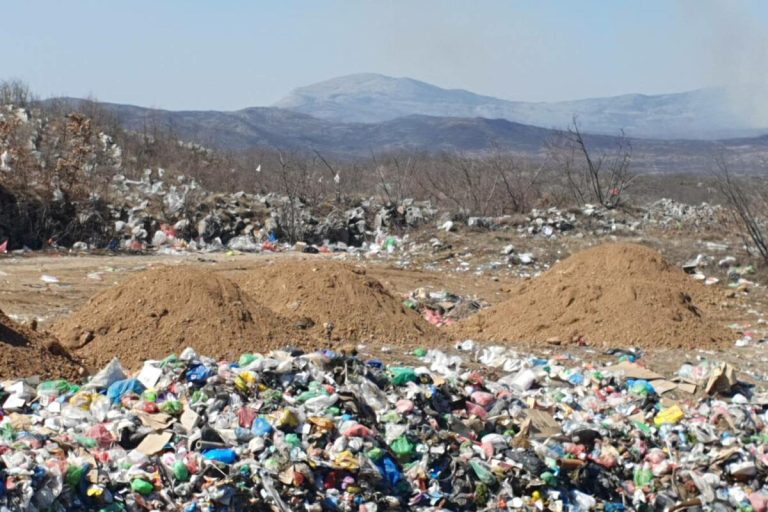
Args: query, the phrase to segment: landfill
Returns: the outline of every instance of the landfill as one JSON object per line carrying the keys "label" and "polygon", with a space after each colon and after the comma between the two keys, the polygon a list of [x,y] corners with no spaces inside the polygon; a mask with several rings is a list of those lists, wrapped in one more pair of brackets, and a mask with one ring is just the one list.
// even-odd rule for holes
{"label": "landfill", "polygon": [[643,366],[640,353],[616,350],[613,361],[603,365],[564,353],[542,357],[521,354],[499,346],[481,347],[469,339],[450,351],[420,349],[400,356],[411,363],[386,364],[380,360],[329,351],[310,353],[291,351],[241,355],[237,361],[212,360],[189,349],[161,360],[147,360],[139,371],[129,375],[116,358],[84,382],[28,379],[4,382],[0,428],[0,507],[4,510],[175,510],[194,511],[277,510],[281,511],[486,510],[734,510],[764,512],[768,503],[767,394],[741,381],[733,367],[712,361],[684,365],[668,379]]}

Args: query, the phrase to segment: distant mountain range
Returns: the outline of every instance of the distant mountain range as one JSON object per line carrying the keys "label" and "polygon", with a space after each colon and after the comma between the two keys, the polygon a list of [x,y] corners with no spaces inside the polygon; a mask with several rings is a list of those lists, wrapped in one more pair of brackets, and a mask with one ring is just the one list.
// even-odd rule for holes
{"label": "distant mountain range", "polygon": [[[234,111],[171,111],[103,102],[99,106],[114,116],[121,126],[132,131],[151,130],[155,127],[172,131],[179,139],[193,141],[212,147],[239,151],[257,147],[267,147],[302,150],[314,149],[338,156],[369,156],[371,151],[378,152],[412,150],[432,152],[447,151],[482,152],[496,146],[512,151],[531,153],[541,151],[556,132],[552,130],[496,119],[439,117],[419,115],[411,115],[377,123],[347,123],[321,119],[289,110],[272,107],[255,107]],[[79,109],[85,100],[73,98],[59,98],[51,101],[64,102],[74,109]],[[603,145],[610,144],[615,138],[607,136],[592,136],[590,140]]]}
{"label": "distant mountain range", "polygon": [[415,114],[428,116],[499,119],[546,128],[565,129],[576,115],[584,131],[613,135],[623,130],[632,137],[659,139],[717,139],[754,136],[768,133],[768,116],[756,116],[754,105],[768,105],[768,87],[744,86],[729,88],[711,88],[673,94],[651,95],[635,94],[560,102],[525,102],[504,100],[457,89],[445,89],[410,78],[395,78],[377,74],[366,73],[339,77],[296,89],[273,106],[310,115],[322,119],[345,122],[377,123]]}
{"label": "distant mountain range", "polygon": [[[559,103],[521,103],[480,96],[466,91],[446,90],[410,79],[399,79],[366,74],[339,78],[297,90],[273,107],[255,107],[234,111],[171,111],[111,103],[99,103],[126,129],[137,131],[157,127],[172,131],[178,139],[197,142],[212,147],[238,151],[258,147],[319,151],[331,157],[350,158],[368,158],[373,153],[406,150],[429,152],[454,151],[481,153],[497,148],[536,158],[545,155],[549,144],[559,133],[551,127],[566,128],[575,111],[590,146],[597,151],[609,151],[616,146],[616,134],[622,127],[632,136],[633,166],[642,171],[698,171],[712,167],[712,155],[726,148],[737,152],[742,167],[749,170],[759,170],[768,156],[768,135],[754,136],[760,130],[739,127],[734,115],[727,118],[724,107],[713,106],[724,92],[712,89],[662,96],[637,95]],[[64,102],[76,110],[84,100],[70,98],[48,100]],[[717,133],[728,133],[739,138],[708,140]],[[503,118],[514,115],[525,119],[525,123]],[[685,130],[698,126],[697,137]],[[670,138],[684,133],[691,135],[688,139]]]}

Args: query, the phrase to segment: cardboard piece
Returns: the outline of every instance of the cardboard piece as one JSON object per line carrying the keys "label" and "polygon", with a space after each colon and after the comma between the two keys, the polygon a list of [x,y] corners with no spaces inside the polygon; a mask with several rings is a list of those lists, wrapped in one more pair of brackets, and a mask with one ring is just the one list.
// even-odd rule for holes
{"label": "cardboard piece", "polygon": [[199,415],[189,408],[187,404],[185,403],[183,412],[180,419],[181,424],[185,429],[189,433],[191,433],[199,419]]}
{"label": "cardboard piece", "polygon": [[527,417],[531,422],[531,427],[534,432],[532,437],[549,437],[561,434],[561,429],[559,425],[552,415],[545,411],[530,409],[525,411]]}
{"label": "cardboard piece", "polygon": [[679,402],[675,399],[662,397],[663,398],[660,398],[659,402],[663,408],[669,408],[675,406],[679,406]]}
{"label": "cardboard piece", "polygon": [[623,372],[626,378],[635,379],[652,380],[663,379],[663,376],[639,365],[628,361],[623,361],[618,364],[606,367],[605,370],[613,372],[615,371],[619,371]]}
{"label": "cardboard piece", "polygon": [[513,447],[518,448],[530,448],[530,443],[528,439],[530,433],[531,425],[531,421],[530,417],[526,417],[520,427],[520,429],[513,439],[511,443]]}
{"label": "cardboard piece", "polygon": [[162,433],[151,433],[146,436],[136,448],[136,450],[148,456],[154,455],[162,450],[172,438],[172,432],[164,432]]}
{"label": "cardboard piece", "polygon": [[687,383],[679,383],[677,388],[689,394],[695,394],[696,392],[697,387],[695,384]]}
{"label": "cardboard piece", "polygon": [[145,412],[136,413],[143,425],[148,427],[155,431],[164,430],[166,429],[175,422],[175,418],[165,413],[150,414]]}
{"label": "cardboard piece", "polygon": [[710,395],[729,391],[737,382],[734,368],[729,364],[725,363],[713,371],[706,385],[705,389],[706,393]]}
{"label": "cardboard piece", "polygon": [[671,380],[676,383],[679,390],[691,394],[695,394],[698,387],[697,383],[688,379],[677,377]]}
{"label": "cardboard piece", "polygon": [[678,385],[674,382],[664,379],[655,379],[650,382],[657,394],[661,395],[667,392],[677,389]]}

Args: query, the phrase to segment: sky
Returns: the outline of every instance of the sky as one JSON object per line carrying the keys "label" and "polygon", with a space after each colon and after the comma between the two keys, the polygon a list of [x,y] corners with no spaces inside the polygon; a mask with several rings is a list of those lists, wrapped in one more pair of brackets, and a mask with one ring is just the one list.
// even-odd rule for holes
{"label": "sky", "polygon": [[227,110],[272,104],[297,87],[346,74],[368,72],[410,77],[448,88],[459,88],[511,100],[552,101],[635,93],[658,94],[732,83],[768,83],[768,2],[761,0],[650,0],[636,1],[578,0],[278,0],[270,1],[250,0],[137,0],[83,1],[37,0],[9,2],[3,6],[3,27],[0,33],[0,79],[21,78],[42,98],[65,95],[168,109]]}

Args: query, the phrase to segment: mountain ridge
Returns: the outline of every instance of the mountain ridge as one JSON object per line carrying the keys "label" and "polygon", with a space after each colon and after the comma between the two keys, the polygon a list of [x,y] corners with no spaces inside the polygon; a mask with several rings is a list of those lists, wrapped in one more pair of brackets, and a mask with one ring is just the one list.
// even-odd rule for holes
{"label": "mountain ridge", "polygon": [[[272,106],[307,114],[326,120],[371,123],[386,121],[412,114],[432,115],[438,117],[472,117],[497,118],[544,128],[566,128],[576,115],[585,131],[602,134],[616,134],[623,130],[632,137],[661,139],[717,139],[754,136],[768,133],[768,120],[750,120],[743,105],[736,109],[732,96],[737,89],[710,88],[656,95],[636,93],[554,102],[528,102],[507,100],[479,94],[463,89],[446,89],[408,77],[391,77],[374,73],[363,73],[338,77],[297,88]],[[768,100],[768,91],[763,87],[742,85],[741,96],[758,94]]]}
{"label": "mountain ridge", "polygon": [[[508,121],[504,119],[441,117],[415,114],[377,123],[345,123],[320,119],[299,112],[272,107],[254,107],[233,111],[174,111],[112,103],[98,103],[98,107],[112,115],[117,123],[125,129],[133,131],[151,130],[157,128],[171,132],[176,138],[224,150],[241,151],[256,148],[267,148],[308,152],[316,150],[330,157],[346,159],[370,158],[371,153],[410,151],[431,153],[448,152],[480,154],[499,149],[535,159],[546,158],[550,143],[562,133],[555,130]],[[768,156],[768,136],[725,141],[629,139],[634,149],[633,164],[638,171],[649,172],[684,171],[700,171],[711,165],[713,154],[729,147],[740,149],[740,160],[756,170],[761,160]],[[617,138],[611,135],[585,134],[587,142],[595,152],[611,152],[616,146]],[[59,98],[50,100],[70,109],[88,111],[89,100]]]}

